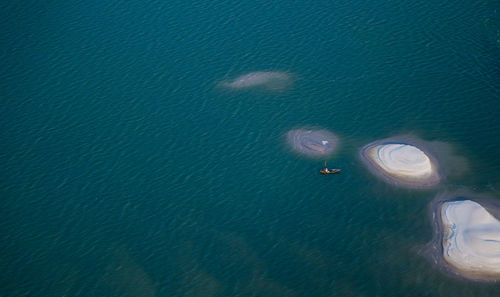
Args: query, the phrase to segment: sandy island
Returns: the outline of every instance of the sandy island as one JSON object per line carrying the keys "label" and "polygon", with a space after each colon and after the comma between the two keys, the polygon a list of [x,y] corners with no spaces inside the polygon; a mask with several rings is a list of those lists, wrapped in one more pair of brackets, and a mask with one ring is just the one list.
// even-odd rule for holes
{"label": "sandy island", "polygon": [[434,210],[437,230],[436,229],[437,238],[434,243],[436,247],[434,250],[438,252],[443,264],[445,265],[456,274],[472,280],[495,281],[500,281],[500,219],[499,221],[500,207],[497,205],[477,200],[467,200],[470,197],[454,196],[452,200],[443,200],[435,204]]}
{"label": "sandy island", "polygon": [[363,161],[370,171],[383,179],[388,183],[411,188],[425,188],[432,187],[441,181],[437,160],[417,141],[406,139],[391,138],[373,142],[363,147],[360,153]]}

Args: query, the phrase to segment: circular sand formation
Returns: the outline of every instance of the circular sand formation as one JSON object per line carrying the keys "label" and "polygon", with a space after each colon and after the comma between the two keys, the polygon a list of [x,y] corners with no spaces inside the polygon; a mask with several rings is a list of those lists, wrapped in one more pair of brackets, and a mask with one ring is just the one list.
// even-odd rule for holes
{"label": "circular sand formation", "polygon": [[338,138],[332,133],[326,130],[318,130],[296,129],[288,132],[287,137],[288,142],[294,150],[300,153],[310,156],[318,156],[316,157],[327,155],[333,152],[336,147],[338,143]]}
{"label": "circular sand formation", "polygon": [[387,182],[398,185],[413,188],[427,188],[435,185],[441,180],[438,172],[437,163],[432,156],[420,147],[416,145],[405,142],[394,140],[383,140],[371,143],[362,148],[361,152],[361,156],[364,162],[372,172],[381,177]]}
{"label": "circular sand formation", "polygon": [[291,75],[285,72],[275,71],[258,71],[245,74],[235,78],[235,79],[223,82],[219,85],[231,89],[238,90],[261,87],[272,91],[282,91],[291,84]]}
{"label": "circular sand formation", "polygon": [[496,281],[500,280],[500,220],[479,203],[471,200],[457,200],[453,201],[447,200],[437,204],[436,215],[438,230],[440,237],[436,242],[439,246],[442,258],[455,272],[467,278],[475,280],[492,280]]}

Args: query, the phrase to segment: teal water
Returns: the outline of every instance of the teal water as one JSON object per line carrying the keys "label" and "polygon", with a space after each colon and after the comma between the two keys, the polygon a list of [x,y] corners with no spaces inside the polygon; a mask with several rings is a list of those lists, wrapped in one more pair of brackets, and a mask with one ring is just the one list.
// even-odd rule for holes
{"label": "teal water", "polygon": [[[500,197],[500,132],[500,18],[496,1],[301,1],[264,1],[12,1],[1,4],[1,56],[0,205],[0,296],[500,296],[500,285],[470,282],[443,274],[421,254],[433,234],[428,204],[439,191],[463,188]],[[466,160],[436,189],[426,191],[401,189],[383,183],[364,168],[357,155],[360,148],[373,140],[407,133],[428,141],[438,141]],[[341,145],[328,163],[343,170],[342,175],[323,177],[316,173],[324,161],[295,155],[286,146],[285,135],[288,130],[303,126],[329,129],[339,136]],[[279,93],[257,91],[225,92],[216,87],[219,81],[260,69],[292,72],[296,78],[291,88]]]}

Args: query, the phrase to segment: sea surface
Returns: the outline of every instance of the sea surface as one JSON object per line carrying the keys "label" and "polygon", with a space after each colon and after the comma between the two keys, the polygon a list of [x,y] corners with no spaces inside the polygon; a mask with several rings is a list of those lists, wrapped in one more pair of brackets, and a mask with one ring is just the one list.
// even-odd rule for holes
{"label": "sea surface", "polygon": [[[327,0],[307,1],[148,0],[114,1],[16,1],[0,3],[0,165],[0,296],[354,296],[500,296],[500,284],[471,282],[442,272],[422,252],[433,237],[430,203],[439,192],[466,189],[500,199],[500,10],[498,1],[389,1]],[[426,190],[404,189],[389,185],[370,173],[359,160],[359,148],[372,141],[399,135],[407,135],[446,147],[447,154],[460,157],[453,170],[437,188]],[[320,176],[324,160],[301,156],[287,147],[286,132],[305,127],[327,129],[339,136],[340,146],[327,160],[330,167],[343,169],[340,175]],[[254,71],[281,71],[293,74],[294,81],[286,90],[222,90],[217,83]]]}

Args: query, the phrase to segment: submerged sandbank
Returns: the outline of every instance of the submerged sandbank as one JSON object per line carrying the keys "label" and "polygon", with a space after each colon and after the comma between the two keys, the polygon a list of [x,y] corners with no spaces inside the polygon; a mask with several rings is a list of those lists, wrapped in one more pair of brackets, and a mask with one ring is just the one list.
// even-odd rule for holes
{"label": "submerged sandbank", "polygon": [[322,129],[297,129],[287,132],[287,140],[290,146],[296,151],[303,154],[310,156],[316,157],[323,156],[330,154],[335,150],[338,145],[338,137],[332,133],[326,130]]}
{"label": "submerged sandbank", "polygon": [[292,75],[286,72],[276,71],[258,71],[245,74],[237,77],[231,80],[223,81],[219,85],[225,88],[235,90],[241,90],[253,88],[263,88],[267,90],[274,91],[282,91],[286,89],[290,85],[292,81]]}

